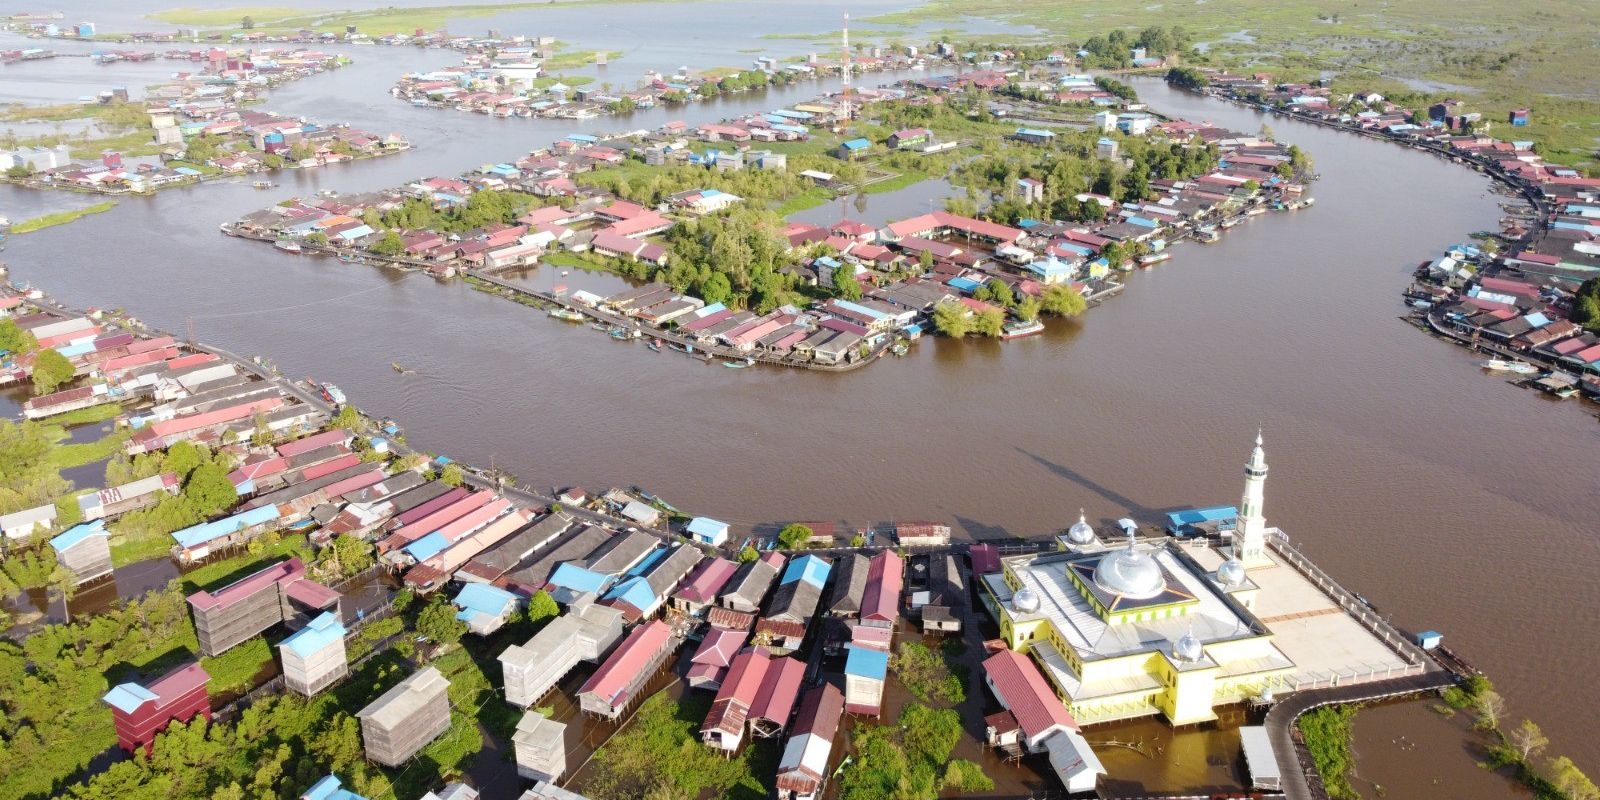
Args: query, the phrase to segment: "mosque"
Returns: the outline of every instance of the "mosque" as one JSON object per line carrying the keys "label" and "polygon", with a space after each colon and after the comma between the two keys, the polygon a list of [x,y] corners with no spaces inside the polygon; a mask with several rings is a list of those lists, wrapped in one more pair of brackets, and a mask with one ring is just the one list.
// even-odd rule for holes
{"label": "mosque", "polygon": [[1122,520],[1127,538],[1122,542],[1104,544],[1083,515],[1060,539],[1059,552],[1002,558],[1000,572],[985,575],[986,603],[1000,622],[1001,636],[1012,650],[1031,656],[1078,722],[1088,724],[1159,714],[1176,726],[1215,720],[1215,708],[1259,697],[1288,686],[1298,669],[1255,610],[1264,591],[1252,573],[1279,570],[1267,548],[1268,529],[1263,513],[1266,461],[1259,432],[1245,471],[1245,488],[1229,546],[1202,555],[1214,565],[1205,568],[1192,550],[1171,539],[1138,541],[1132,520]]}

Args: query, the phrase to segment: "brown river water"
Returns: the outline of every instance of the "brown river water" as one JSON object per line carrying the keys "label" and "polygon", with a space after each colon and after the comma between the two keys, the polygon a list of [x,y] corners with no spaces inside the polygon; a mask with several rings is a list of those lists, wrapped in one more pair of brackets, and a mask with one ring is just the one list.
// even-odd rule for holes
{"label": "brown river water", "polygon": [[[1212,246],[1188,245],[1078,322],[1054,322],[1045,336],[1008,343],[924,340],[906,357],[842,376],[767,369],[723,370],[614,340],[453,283],[277,252],[218,234],[215,226],[295,192],[372,189],[508,158],[571,132],[634,128],[778,107],[816,94],[816,84],[615,121],[510,121],[402,105],[381,92],[400,71],[456,62],[453,53],[365,47],[356,66],[279,90],[267,109],[341,118],[372,130],[404,130],[419,147],[411,154],[285,178],[269,193],[236,182],[126,199],[116,211],[8,241],[13,278],[33,282],[73,305],[123,306],[142,319],[236,351],[269,356],[289,375],[336,381],[364,410],[400,419],[412,444],[508,469],[533,486],[641,484],[682,508],[748,527],[794,519],[947,519],[970,538],[1041,535],[1065,527],[1080,506],[1099,521],[1130,515],[1149,523],[1171,508],[1236,502],[1250,437],[1263,426],[1271,469],[1266,514],[1316,561],[1407,629],[1433,629],[1495,679],[1514,716],[1540,720],[1558,752],[1600,769],[1600,744],[1590,734],[1600,688],[1584,671],[1600,639],[1593,621],[1600,598],[1595,514],[1600,437],[1593,404],[1551,402],[1479,370],[1468,354],[1397,321],[1410,266],[1475,231],[1495,228],[1501,199],[1482,176],[1423,154],[1174,92],[1155,80],[1135,82],[1157,111],[1250,131],[1265,123],[1312,154],[1321,174],[1313,210],[1254,218]],[[15,220],[77,201],[0,187],[0,209]],[[903,216],[925,211],[926,201],[903,191],[872,215]],[[1362,760],[1380,772],[1390,752],[1367,743]],[[569,285],[616,285],[611,277],[571,275]],[[615,62],[611,80],[634,79]]]}

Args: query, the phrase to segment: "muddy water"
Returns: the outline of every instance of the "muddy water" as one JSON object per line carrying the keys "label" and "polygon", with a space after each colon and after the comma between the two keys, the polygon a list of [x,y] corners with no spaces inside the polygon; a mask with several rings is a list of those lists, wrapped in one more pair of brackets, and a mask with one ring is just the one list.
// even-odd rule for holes
{"label": "muddy water", "polygon": [[[1593,770],[1600,744],[1587,733],[1600,693],[1588,670],[1599,637],[1586,614],[1549,614],[1551,597],[1572,610],[1600,606],[1593,504],[1599,436],[1591,405],[1546,403],[1479,370],[1468,355],[1397,322],[1408,267],[1499,219],[1498,199],[1482,176],[1412,151],[1172,92],[1158,82],[1137,82],[1156,109],[1249,131],[1264,123],[1317,159],[1316,208],[1250,220],[1212,247],[1182,246],[1171,261],[1131,278],[1128,292],[1076,322],[1053,323],[1046,335],[1007,344],[924,340],[908,357],[839,377],[764,369],[716,370],[588,333],[461,285],[313,259],[296,259],[216,235],[214,226],[281,197],[240,183],[187,189],[126,201],[116,211],[9,241],[12,270],[80,305],[124,305],[147,319],[245,353],[267,353],[289,373],[333,378],[361,407],[403,420],[414,445],[509,469],[531,485],[644,485],[680,507],[747,527],[791,519],[937,518],[952,522],[965,536],[1035,535],[1062,528],[1080,506],[1100,521],[1131,515],[1150,522],[1172,507],[1233,502],[1240,490],[1239,467],[1258,424],[1265,427],[1271,473],[1266,514],[1324,567],[1410,629],[1433,628],[1493,676],[1516,715],[1538,718],[1561,751]],[[383,94],[395,74],[416,64],[452,63],[455,55],[362,48],[363,64],[285,88],[267,108],[325,115],[331,107],[360,126],[405,131],[419,146],[408,155],[293,176],[286,191],[362,190],[502,159],[576,130],[646,127],[669,119],[665,111],[583,123],[497,119],[408,107]],[[790,103],[817,91],[807,88],[692,107],[670,115],[695,120]],[[629,7],[633,26],[695,17],[693,3]],[[34,196],[0,188],[0,208],[10,209]],[[420,373],[397,375],[392,360]]]}

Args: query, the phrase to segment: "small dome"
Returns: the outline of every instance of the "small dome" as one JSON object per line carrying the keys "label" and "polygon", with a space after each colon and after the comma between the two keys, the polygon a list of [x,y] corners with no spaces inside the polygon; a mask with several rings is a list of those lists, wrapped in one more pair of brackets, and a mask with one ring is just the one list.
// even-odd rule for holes
{"label": "small dome", "polygon": [[1080,520],[1069,528],[1067,535],[1070,542],[1079,545],[1086,545],[1094,542],[1097,538],[1094,529],[1086,520],[1085,514],[1080,510]]}
{"label": "small dome", "polygon": [[1037,612],[1040,607],[1040,600],[1034,591],[1028,588],[1024,588],[1017,591],[1012,598],[1012,606],[1017,612],[1026,614]]}
{"label": "small dome", "polygon": [[1246,577],[1246,569],[1242,561],[1237,558],[1230,558],[1218,567],[1216,577],[1218,583],[1225,587],[1232,588],[1238,587],[1244,584]]}
{"label": "small dome", "polygon": [[1146,599],[1160,594],[1167,587],[1163,571],[1150,554],[1137,551],[1131,544],[1127,547],[1107,554],[1101,558],[1094,571],[1094,581],[1102,589],[1110,593],[1133,599]]}
{"label": "small dome", "polygon": [[1174,660],[1182,662],[1197,662],[1203,657],[1203,646],[1200,640],[1195,636],[1191,630],[1179,638],[1174,644],[1172,653]]}

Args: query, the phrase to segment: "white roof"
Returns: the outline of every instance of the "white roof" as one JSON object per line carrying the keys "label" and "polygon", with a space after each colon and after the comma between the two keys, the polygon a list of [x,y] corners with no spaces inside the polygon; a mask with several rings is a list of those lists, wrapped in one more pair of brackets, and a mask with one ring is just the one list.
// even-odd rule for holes
{"label": "white roof", "polygon": [[1246,726],[1239,729],[1241,741],[1249,772],[1252,780],[1279,780],[1281,777],[1274,749],[1264,726]]}
{"label": "white roof", "polygon": [[1107,774],[1105,769],[1086,740],[1075,731],[1064,729],[1045,739],[1044,744],[1051,764],[1070,791],[1080,791],[1085,785],[1092,787],[1095,776]]}

